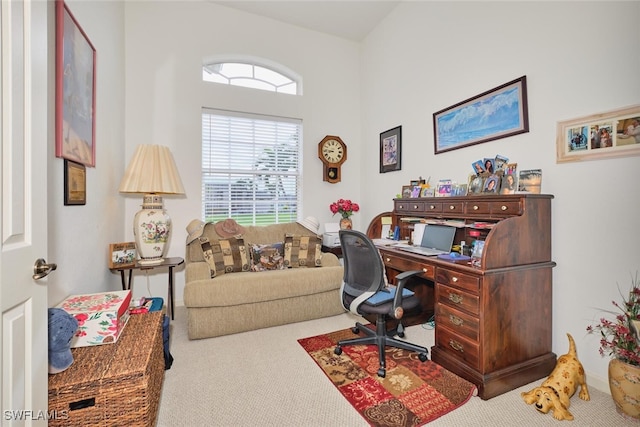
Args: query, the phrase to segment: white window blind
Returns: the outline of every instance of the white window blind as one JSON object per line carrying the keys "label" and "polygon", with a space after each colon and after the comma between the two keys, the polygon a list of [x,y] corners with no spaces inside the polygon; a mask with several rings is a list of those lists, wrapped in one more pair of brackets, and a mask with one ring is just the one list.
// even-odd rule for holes
{"label": "white window blind", "polygon": [[296,221],[300,210],[301,174],[300,165],[302,124],[300,120],[207,109],[202,110],[202,195],[203,217],[204,221],[218,221],[231,218],[244,225],[264,225]]}

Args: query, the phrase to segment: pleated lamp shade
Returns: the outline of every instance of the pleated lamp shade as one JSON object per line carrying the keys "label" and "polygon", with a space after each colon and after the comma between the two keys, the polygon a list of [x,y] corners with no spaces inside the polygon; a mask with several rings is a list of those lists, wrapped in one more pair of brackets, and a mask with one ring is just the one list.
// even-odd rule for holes
{"label": "pleated lamp shade", "polygon": [[144,194],[142,208],[135,216],[133,228],[138,256],[140,265],[155,265],[163,262],[171,232],[171,219],[164,209],[163,204],[162,194],[184,194],[185,192],[171,152],[167,147],[158,145],[139,145],[136,150],[126,170],[118,190],[123,193],[135,193]]}

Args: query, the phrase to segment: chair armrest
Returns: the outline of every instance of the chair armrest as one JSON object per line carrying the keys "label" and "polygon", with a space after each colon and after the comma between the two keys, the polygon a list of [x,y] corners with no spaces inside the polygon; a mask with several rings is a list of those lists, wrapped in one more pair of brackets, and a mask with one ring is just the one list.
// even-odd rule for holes
{"label": "chair armrest", "polygon": [[391,311],[391,315],[396,319],[401,319],[405,311],[402,308],[402,301],[403,297],[402,295],[405,283],[412,277],[425,272],[421,270],[413,270],[404,272],[396,276],[396,292],[393,303]]}

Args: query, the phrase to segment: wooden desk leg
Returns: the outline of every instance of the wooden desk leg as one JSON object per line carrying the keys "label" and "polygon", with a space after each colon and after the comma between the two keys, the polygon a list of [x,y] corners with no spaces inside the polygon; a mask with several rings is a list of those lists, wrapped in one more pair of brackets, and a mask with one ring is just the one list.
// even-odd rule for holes
{"label": "wooden desk leg", "polygon": [[169,309],[169,313],[171,317],[172,320],[174,320],[174,307],[173,296],[174,292],[173,287],[173,276],[174,278],[173,268],[175,267],[171,266],[169,268],[169,282],[168,286],[169,286],[168,292],[169,306],[168,304]]}

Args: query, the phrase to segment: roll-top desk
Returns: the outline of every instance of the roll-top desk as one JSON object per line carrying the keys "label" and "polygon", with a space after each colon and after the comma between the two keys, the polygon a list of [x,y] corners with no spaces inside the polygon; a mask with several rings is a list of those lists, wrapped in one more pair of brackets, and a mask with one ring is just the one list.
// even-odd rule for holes
{"label": "roll-top desk", "polygon": [[454,245],[464,240],[468,243],[477,238],[485,241],[480,267],[474,267],[467,261],[452,262],[413,254],[386,246],[379,246],[390,280],[402,271],[423,270],[422,279],[434,284],[429,303],[434,307],[426,307],[423,299],[423,310],[435,310],[435,344],[431,350],[431,360],[477,385],[480,398],[488,399],[541,378],[549,374],[555,365],[556,355],[551,352],[552,336],[552,269],[556,264],[551,259],[551,195],[516,194],[508,195],[405,199],[394,199],[393,223],[401,227],[401,238],[408,238],[413,224],[405,219],[414,218],[463,221],[465,225],[457,228]]}

